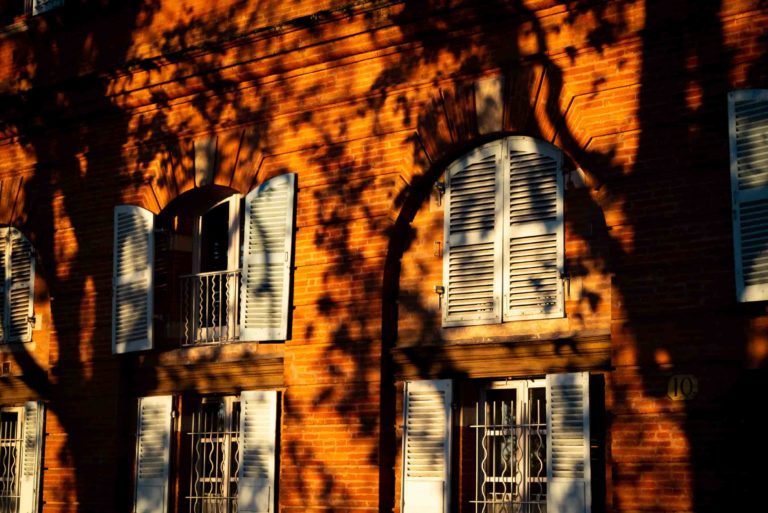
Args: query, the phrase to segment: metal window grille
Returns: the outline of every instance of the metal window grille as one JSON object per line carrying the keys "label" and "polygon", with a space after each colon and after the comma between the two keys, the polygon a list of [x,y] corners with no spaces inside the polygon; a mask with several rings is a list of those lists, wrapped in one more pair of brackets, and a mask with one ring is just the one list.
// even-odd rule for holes
{"label": "metal window grille", "polygon": [[238,337],[238,314],[240,270],[210,272],[188,275],[180,277],[181,287],[182,313],[182,345],[216,344],[236,341]]}
{"label": "metal window grille", "polygon": [[204,398],[194,415],[191,424],[191,430],[188,434],[191,440],[190,494],[188,497],[190,513],[237,513],[238,480],[240,464],[239,441],[240,417],[240,401],[232,396],[221,398]]}
{"label": "metal window grille", "polygon": [[16,513],[19,507],[20,497],[20,485],[19,481],[22,456],[22,432],[21,425],[23,417],[22,408],[0,409],[0,513]]}
{"label": "metal window grille", "polygon": [[481,401],[477,403],[475,424],[471,426],[476,432],[476,487],[474,503],[476,513],[546,513],[547,476],[546,447],[546,396],[544,380],[532,380],[495,385],[483,392]]}

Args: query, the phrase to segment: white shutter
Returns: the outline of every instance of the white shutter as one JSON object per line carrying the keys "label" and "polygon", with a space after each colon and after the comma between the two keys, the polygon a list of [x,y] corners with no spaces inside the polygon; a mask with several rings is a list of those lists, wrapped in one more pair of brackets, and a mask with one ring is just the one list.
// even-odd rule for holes
{"label": "white shutter", "polygon": [[10,256],[10,228],[0,228],[0,320],[0,341],[6,342],[7,330],[7,320],[8,316],[6,310],[6,292],[10,287],[10,261],[8,260]]}
{"label": "white shutter", "polygon": [[265,513],[273,511],[275,502],[275,474],[277,410],[277,391],[245,391],[241,393],[240,444],[241,463],[238,487],[238,512],[243,513]]}
{"label": "white shutter", "polygon": [[500,142],[495,142],[477,149],[451,165],[446,174],[446,189],[444,279],[446,287],[446,297],[443,312],[443,326],[452,326],[501,322],[501,215],[501,161],[502,155]]}
{"label": "white shutter", "polygon": [[547,387],[547,511],[558,513],[591,513],[591,503],[590,434],[589,423],[590,414],[589,401],[589,373],[548,374],[546,379]]}
{"label": "white shutter", "polygon": [[157,396],[140,398],[138,412],[136,459],[136,483],[134,513],[167,513],[168,505],[168,487],[170,463],[170,450],[172,422],[172,396]]}
{"label": "white shutter", "polygon": [[34,314],[34,284],[35,260],[34,253],[31,243],[16,229],[10,227],[10,255],[6,272],[8,292],[8,300],[5,304],[8,334],[9,341],[27,342],[31,340],[32,330],[32,321]]}
{"label": "white shutter", "polygon": [[450,491],[449,487],[450,465],[452,385],[450,380],[412,381],[406,384],[404,408],[403,466],[402,513],[445,513],[449,511]]}
{"label": "white shutter", "polygon": [[508,213],[504,238],[504,320],[531,319],[562,316],[564,311],[562,279],[564,262],[563,197],[563,180],[561,170],[561,152],[546,143],[525,137],[510,137],[505,140],[504,183],[504,212]]}
{"label": "white shutter", "polygon": [[31,2],[31,8],[30,6],[31,14],[34,16],[44,13],[60,6],[64,5],[65,0],[26,0]]}
{"label": "white shutter", "polygon": [[245,226],[241,297],[240,340],[283,340],[287,338],[288,327],[294,218],[295,184],[295,174],[284,174],[268,180],[247,195],[245,201]]}
{"label": "white shutter", "polygon": [[44,439],[44,406],[42,402],[27,402],[24,406],[22,466],[20,485],[20,502],[19,513],[37,513],[40,494],[40,471]]}
{"label": "white shutter", "polygon": [[768,90],[743,90],[731,92],[728,96],[732,195],[736,285],[738,302],[768,300]]}
{"label": "white shutter", "polygon": [[115,208],[114,217],[114,244],[113,289],[113,353],[117,354],[148,349],[152,349],[153,285],[154,247],[154,214],[140,207],[127,205],[122,205]]}

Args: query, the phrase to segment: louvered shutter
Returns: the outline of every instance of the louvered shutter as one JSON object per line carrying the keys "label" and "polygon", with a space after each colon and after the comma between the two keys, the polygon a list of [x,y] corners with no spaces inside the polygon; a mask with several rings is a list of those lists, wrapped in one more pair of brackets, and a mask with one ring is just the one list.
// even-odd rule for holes
{"label": "louvered shutter", "polygon": [[8,270],[10,266],[8,259],[10,255],[10,228],[0,228],[0,315],[3,315],[0,319],[0,341],[6,342],[7,329],[6,296],[6,292],[10,287],[10,273]]}
{"label": "louvered shutter", "polygon": [[20,502],[19,513],[37,513],[40,493],[40,474],[44,437],[44,406],[42,402],[27,402],[24,406],[23,445],[22,451],[23,455],[20,485]]}
{"label": "louvered shutter", "polygon": [[585,372],[548,375],[546,379],[547,390],[547,511],[559,513],[589,513],[591,509],[591,487],[589,410],[589,374]]}
{"label": "louvered shutter", "polygon": [[31,340],[32,330],[32,320],[34,316],[34,282],[35,262],[34,253],[31,243],[17,230],[10,227],[10,257],[6,271],[8,291],[8,300],[5,306],[7,309],[6,314],[8,334],[8,339],[12,341],[27,342]]}
{"label": "louvered shutter", "polygon": [[240,340],[286,340],[288,328],[294,220],[295,174],[285,174],[270,179],[249,193],[245,199],[245,225],[241,296]]}
{"label": "louvered shutter", "polygon": [[562,159],[560,151],[543,142],[524,137],[509,137],[505,141],[504,182],[504,211],[507,216],[504,237],[504,320],[531,319],[562,316],[564,311],[562,279],[564,260],[563,205],[563,180],[560,168]]}
{"label": "louvered shutter", "polygon": [[114,223],[113,310],[113,353],[119,354],[128,352],[152,349],[154,241],[154,214],[140,207],[127,205],[115,207]]}
{"label": "louvered shutter", "polygon": [[136,484],[134,513],[167,513],[168,507],[168,486],[170,463],[170,450],[172,422],[172,396],[157,396],[140,398],[138,412],[136,459]]}
{"label": "louvered shutter", "polygon": [[241,393],[240,442],[241,465],[238,486],[238,511],[242,513],[266,513],[274,510],[275,475],[277,408],[277,391],[246,391]]}
{"label": "louvered shutter", "polygon": [[403,465],[402,513],[445,513],[449,511],[450,489],[449,491],[451,429],[450,407],[452,399],[452,384],[450,380],[412,381],[406,384],[404,410]]}
{"label": "louvered shutter", "polygon": [[446,191],[444,277],[446,296],[443,311],[443,326],[450,326],[493,323],[501,321],[501,220],[501,142],[495,142],[479,148],[450,166],[446,176]]}
{"label": "louvered shutter", "polygon": [[729,119],[733,220],[737,299],[742,302],[768,300],[768,90],[743,90],[731,92],[729,96]]}

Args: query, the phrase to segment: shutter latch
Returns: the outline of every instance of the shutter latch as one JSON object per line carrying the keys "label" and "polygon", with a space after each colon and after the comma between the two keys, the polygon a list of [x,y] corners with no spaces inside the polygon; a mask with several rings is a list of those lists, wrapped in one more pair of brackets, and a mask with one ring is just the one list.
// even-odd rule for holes
{"label": "shutter latch", "polygon": [[437,207],[442,205],[442,197],[445,193],[445,182],[443,181],[439,181],[435,183],[434,187],[436,194]]}

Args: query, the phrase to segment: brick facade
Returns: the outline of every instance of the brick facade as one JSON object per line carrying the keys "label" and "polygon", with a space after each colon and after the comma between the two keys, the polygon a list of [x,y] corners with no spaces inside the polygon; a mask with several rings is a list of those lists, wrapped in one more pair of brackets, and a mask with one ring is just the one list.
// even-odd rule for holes
{"label": "brick facade", "polygon": [[[759,490],[750,457],[766,450],[757,419],[768,359],[766,305],[735,302],[726,94],[733,89],[766,88],[766,4],[756,0],[706,2],[503,0],[483,2],[434,0],[416,2],[355,0],[122,2],[67,0],[66,5],[39,16],[11,15],[0,30],[0,224],[18,228],[36,247],[33,343],[0,345],[0,406],[41,399],[46,405],[41,512],[132,512],[137,398],[158,395],[192,397],[256,390],[279,390],[279,512],[401,511],[403,386],[409,380],[445,378],[455,382],[457,419],[486,380],[538,377],[563,371],[589,371],[602,387],[594,511],[731,511]],[[156,306],[156,347],[150,352],[111,354],[113,208],[121,204],[139,205],[158,215],[217,190],[244,194],[267,179],[285,173],[297,173],[296,220],[289,338],[283,342],[246,341],[229,345],[182,348],[163,304]],[[484,143],[514,133],[554,143],[565,155],[565,317],[443,329],[437,287],[443,284],[444,200],[438,186],[448,163]],[[456,424],[452,468],[453,510],[471,512],[470,429]],[[694,375],[699,392],[691,401],[672,401],[666,393],[673,375]],[[195,169],[194,141],[215,138],[215,160],[208,169]],[[181,473],[171,473],[171,510],[188,511],[180,492]]]}

